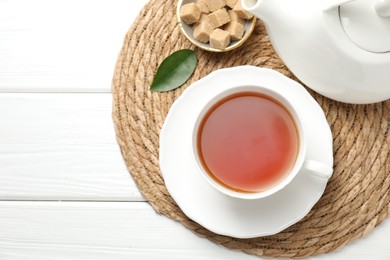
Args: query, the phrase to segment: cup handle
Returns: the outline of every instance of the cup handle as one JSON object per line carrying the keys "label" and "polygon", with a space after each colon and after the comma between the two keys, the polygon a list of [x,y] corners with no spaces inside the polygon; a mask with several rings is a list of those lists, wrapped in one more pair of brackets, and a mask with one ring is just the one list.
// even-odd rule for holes
{"label": "cup handle", "polygon": [[319,162],[312,160],[305,160],[303,164],[302,169],[304,169],[317,176],[328,179],[330,178],[333,172],[333,168],[320,162]]}

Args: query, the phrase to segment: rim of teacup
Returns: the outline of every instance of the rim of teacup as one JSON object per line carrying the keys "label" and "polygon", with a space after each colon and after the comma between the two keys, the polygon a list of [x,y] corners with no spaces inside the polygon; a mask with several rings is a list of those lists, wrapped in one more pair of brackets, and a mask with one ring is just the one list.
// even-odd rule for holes
{"label": "rim of teacup", "polygon": [[[245,86],[232,87],[211,97],[206,103],[206,104],[199,112],[192,128],[192,156],[198,172],[213,188],[222,193],[233,198],[254,200],[252,199],[259,199],[271,196],[281,190],[286,186],[294,179],[301,169],[305,160],[306,152],[306,131],[302,121],[293,102],[292,102],[281,93],[265,86]],[[222,100],[229,97],[229,96],[241,93],[252,93],[267,96],[282,104],[292,117],[298,133],[299,149],[294,164],[289,173],[279,182],[268,189],[263,191],[253,192],[235,190],[220,183],[208,174],[201,161],[198,149],[198,134],[200,126],[204,118],[212,107]]]}

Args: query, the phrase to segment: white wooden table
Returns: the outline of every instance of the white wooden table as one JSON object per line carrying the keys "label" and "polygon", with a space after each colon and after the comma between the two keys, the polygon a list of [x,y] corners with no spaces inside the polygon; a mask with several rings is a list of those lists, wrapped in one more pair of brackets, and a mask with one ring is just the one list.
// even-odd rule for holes
{"label": "white wooden table", "polygon": [[[111,99],[110,88],[114,67],[125,33],[140,10],[147,0],[56,0],[0,0],[0,260],[29,259],[84,259],[260,259],[255,257],[221,247],[195,235],[177,223],[154,212],[140,194],[126,169],[116,142],[111,116]],[[386,221],[368,235],[331,254],[310,258],[315,259],[390,259],[390,220]]]}

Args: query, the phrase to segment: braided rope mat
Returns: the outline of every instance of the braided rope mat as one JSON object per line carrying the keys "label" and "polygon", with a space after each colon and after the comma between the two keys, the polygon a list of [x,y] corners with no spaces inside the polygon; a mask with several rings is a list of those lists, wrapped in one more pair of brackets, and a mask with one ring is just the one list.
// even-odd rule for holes
{"label": "braided rope mat", "polygon": [[241,250],[254,255],[281,257],[302,257],[329,252],[365,235],[386,218],[390,212],[390,137],[389,133],[390,115],[390,100],[372,105],[349,105],[330,100],[309,90],[312,95],[322,107],[333,132],[334,141],[335,171],[322,198],[304,219],[276,235],[250,239],[238,239],[214,234],[186,217],[170,196],[164,184],[159,168],[158,155],[160,130],[170,107],[188,85],[215,70],[220,68],[242,65],[251,65],[272,68],[296,80],[274,52],[263,26],[259,21],[253,34],[245,44],[236,50],[222,54],[211,53],[195,49],[199,61],[195,73],[183,87],[167,93],[153,93],[148,90],[158,66],[165,57],[176,50],[195,47],[181,35],[175,16],[176,0],[151,0],[144,8],[128,32],[117,62],[113,83],[113,117],[118,143],[127,166],[142,193],[156,211],[178,221],[196,233],[226,247]]}

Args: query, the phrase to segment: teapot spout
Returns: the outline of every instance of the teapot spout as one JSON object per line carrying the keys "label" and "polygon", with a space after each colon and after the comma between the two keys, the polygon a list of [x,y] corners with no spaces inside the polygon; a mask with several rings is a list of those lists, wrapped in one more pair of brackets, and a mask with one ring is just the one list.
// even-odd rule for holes
{"label": "teapot spout", "polygon": [[268,14],[267,12],[269,11],[267,7],[266,9],[265,6],[264,2],[267,2],[267,0],[238,0],[241,1],[241,5],[243,8],[245,10],[251,13],[260,19],[264,21],[267,21]]}

